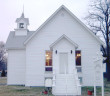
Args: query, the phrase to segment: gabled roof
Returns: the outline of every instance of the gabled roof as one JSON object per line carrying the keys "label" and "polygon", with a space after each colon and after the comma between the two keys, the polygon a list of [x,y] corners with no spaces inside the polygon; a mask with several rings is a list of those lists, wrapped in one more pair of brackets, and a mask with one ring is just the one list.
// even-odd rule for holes
{"label": "gabled roof", "polygon": [[55,41],[55,42],[50,45],[50,48],[52,48],[59,42],[63,39],[65,39],[69,42],[74,46],[76,47],[74,48],[78,48],[78,45],[69,38],[64,34],[59,38]]}
{"label": "gabled roof", "polygon": [[103,45],[104,43],[99,39],[100,38],[96,36],[89,28],[76,17],[72,12],[63,5],[57,9],[44,23],[32,34],[29,38],[25,40],[24,44],[27,44],[39,31],[41,29],[55,16],[58,12],[62,9],[66,10],[71,16],[85,28],[91,35],[95,38]]}

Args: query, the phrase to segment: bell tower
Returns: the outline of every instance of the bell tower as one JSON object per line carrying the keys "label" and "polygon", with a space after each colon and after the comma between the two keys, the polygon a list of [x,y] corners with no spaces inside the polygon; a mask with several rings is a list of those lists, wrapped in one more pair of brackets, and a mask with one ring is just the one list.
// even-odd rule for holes
{"label": "bell tower", "polygon": [[26,36],[28,31],[29,19],[27,18],[25,18],[24,13],[24,11],[21,15],[21,17],[16,19],[17,27],[15,30],[15,36]]}

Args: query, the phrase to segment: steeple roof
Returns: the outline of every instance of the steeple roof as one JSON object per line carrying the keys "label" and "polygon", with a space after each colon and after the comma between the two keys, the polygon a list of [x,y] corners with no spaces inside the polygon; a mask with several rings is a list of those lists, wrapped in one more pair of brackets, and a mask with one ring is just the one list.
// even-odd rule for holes
{"label": "steeple roof", "polygon": [[22,13],[20,18],[24,18],[24,12]]}
{"label": "steeple roof", "polygon": [[29,20],[30,19],[26,18],[25,19],[24,12],[22,12],[21,17],[16,19],[17,24],[20,20],[24,20],[27,24],[28,26],[29,24]]}

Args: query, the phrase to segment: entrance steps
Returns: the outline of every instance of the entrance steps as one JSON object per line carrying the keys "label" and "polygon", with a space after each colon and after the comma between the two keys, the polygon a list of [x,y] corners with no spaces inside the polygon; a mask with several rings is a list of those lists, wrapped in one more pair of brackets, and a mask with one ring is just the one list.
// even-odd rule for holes
{"label": "entrance steps", "polygon": [[54,86],[52,87],[52,91],[53,95],[58,96],[80,96],[81,94],[81,88],[80,83],[78,77],[79,76],[74,76],[78,74],[56,74],[55,81],[52,82],[55,82]]}

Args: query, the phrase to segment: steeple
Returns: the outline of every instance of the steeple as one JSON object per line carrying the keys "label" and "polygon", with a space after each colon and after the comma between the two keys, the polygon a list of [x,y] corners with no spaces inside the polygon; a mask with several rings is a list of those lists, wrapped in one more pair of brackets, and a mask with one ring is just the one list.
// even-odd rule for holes
{"label": "steeple", "polygon": [[20,17],[21,18],[18,18],[16,19],[17,27],[15,30],[15,35],[27,35],[28,27],[29,23],[29,19],[27,18],[25,18],[24,13],[24,8],[23,6],[23,11]]}
{"label": "steeple", "polygon": [[24,18],[24,13],[22,13],[21,16],[21,18]]}
{"label": "steeple", "polygon": [[21,18],[24,18],[24,4],[23,6],[23,11],[21,15]]}

